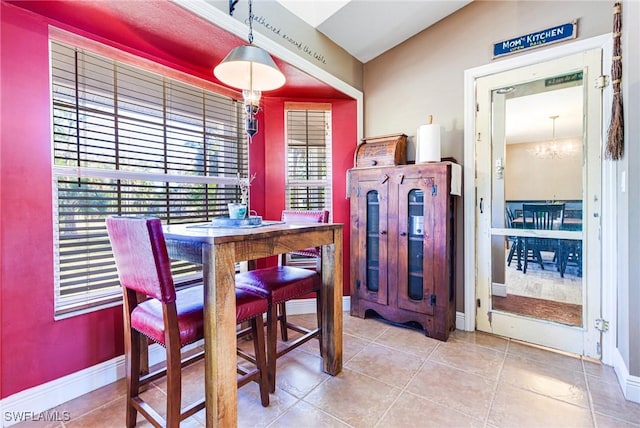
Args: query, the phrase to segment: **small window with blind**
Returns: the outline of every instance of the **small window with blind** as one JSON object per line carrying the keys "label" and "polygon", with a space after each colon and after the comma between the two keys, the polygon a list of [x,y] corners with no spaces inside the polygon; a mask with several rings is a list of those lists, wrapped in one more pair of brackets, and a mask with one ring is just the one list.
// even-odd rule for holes
{"label": "small window with blind", "polygon": [[[322,103],[285,103],[286,119],[286,208],[294,210],[328,210],[331,217],[332,195],[331,138],[331,105]],[[302,256],[289,256],[289,263],[314,266],[315,261]]]}
{"label": "small window with blind", "polygon": [[[120,60],[113,59],[52,40],[51,57],[53,131],[53,167],[55,286],[55,312],[58,317],[118,304],[122,299],[117,273],[104,223],[108,215],[147,215],[160,217],[165,223],[208,221],[225,213],[227,203],[238,200],[240,196],[236,183],[237,173],[247,176],[247,149],[242,104],[208,90],[205,83],[200,87],[158,74]],[[176,261],[172,267],[177,283],[198,277],[198,266]]]}

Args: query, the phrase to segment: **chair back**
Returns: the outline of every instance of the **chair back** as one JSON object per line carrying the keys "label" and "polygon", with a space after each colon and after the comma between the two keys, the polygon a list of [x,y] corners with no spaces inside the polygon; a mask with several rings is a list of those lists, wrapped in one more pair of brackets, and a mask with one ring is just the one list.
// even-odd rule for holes
{"label": "chair back", "polygon": [[157,299],[164,303],[174,302],[176,298],[176,293],[171,271],[169,258],[160,219],[153,217],[137,217],[111,216],[106,219],[106,225],[117,268],[121,286]]}
{"label": "chair back", "polygon": [[564,222],[564,216],[565,204],[523,204],[523,224],[525,229],[533,229],[546,230],[561,229]]}
{"label": "chair back", "polygon": [[506,206],[505,210],[506,220],[506,224],[507,228],[512,228],[514,227],[513,223],[514,217],[512,212],[510,208]]}
{"label": "chair back", "polygon": [[329,216],[329,211],[325,210],[282,210],[282,221],[286,223],[327,223]]}
{"label": "chair back", "polygon": [[[283,222],[292,224],[309,223],[327,223],[329,218],[329,211],[325,210],[283,210],[281,218]],[[319,257],[321,252],[319,248],[306,248],[308,249],[294,251],[289,254],[311,257]]]}

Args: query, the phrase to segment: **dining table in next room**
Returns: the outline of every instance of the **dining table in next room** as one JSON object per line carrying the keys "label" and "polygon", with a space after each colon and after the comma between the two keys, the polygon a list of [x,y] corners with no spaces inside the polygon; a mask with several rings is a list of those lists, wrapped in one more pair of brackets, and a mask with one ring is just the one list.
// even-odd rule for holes
{"label": "dining table in next room", "polygon": [[331,223],[295,224],[266,222],[258,227],[236,228],[213,227],[210,223],[164,225],[165,237],[170,258],[201,264],[203,268],[204,290],[206,420],[206,427],[222,427],[237,426],[238,414],[237,408],[235,282],[236,262],[254,260],[311,247],[322,247],[322,330],[323,370],[330,375],[337,375],[342,368],[343,225]]}

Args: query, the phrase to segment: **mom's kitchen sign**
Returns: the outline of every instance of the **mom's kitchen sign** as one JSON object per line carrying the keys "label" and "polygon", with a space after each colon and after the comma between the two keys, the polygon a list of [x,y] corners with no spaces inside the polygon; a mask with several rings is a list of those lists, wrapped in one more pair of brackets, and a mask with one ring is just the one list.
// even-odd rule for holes
{"label": "mom's kitchen sign", "polygon": [[555,43],[569,39],[573,39],[577,37],[577,21],[552,27],[521,36],[498,42],[493,45],[493,58]]}

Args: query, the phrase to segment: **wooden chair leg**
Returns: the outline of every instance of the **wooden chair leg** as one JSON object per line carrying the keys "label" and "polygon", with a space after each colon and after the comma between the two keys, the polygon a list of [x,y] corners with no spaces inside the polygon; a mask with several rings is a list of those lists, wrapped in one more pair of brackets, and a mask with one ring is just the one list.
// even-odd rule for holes
{"label": "wooden chair leg", "polygon": [[510,266],[511,263],[517,246],[515,242],[513,243],[512,243],[510,248],[507,260],[507,266]]}
{"label": "wooden chair leg", "polygon": [[319,344],[319,348],[320,356],[323,357],[322,338],[322,296],[319,290],[316,294],[316,307],[317,327],[320,329],[317,337]]}
{"label": "wooden chair leg", "polygon": [[535,250],[535,257],[542,270],[544,270],[544,266],[543,261],[541,254],[541,253],[539,250]]}
{"label": "wooden chair leg", "polygon": [[180,349],[173,349],[169,346],[167,346],[167,403],[166,428],[172,427],[179,428],[181,417],[181,357]]}
{"label": "wooden chair leg", "polygon": [[281,337],[284,342],[288,341],[287,317],[286,312],[286,303],[282,302],[284,303],[278,304],[278,311],[279,313],[278,317],[280,321]]}
{"label": "wooden chair leg", "polygon": [[127,395],[126,410],[126,427],[131,428],[136,425],[137,411],[133,404],[133,400],[138,397],[140,388],[139,384],[140,368],[140,350],[141,334],[129,328],[125,338],[125,362]]}
{"label": "wooden chair leg", "polygon": [[277,346],[277,340],[278,310],[277,305],[271,305],[267,312],[267,341],[266,345],[267,351],[267,373],[268,381],[271,393],[275,392],[276,374]]}
{"label": "wooden chair leg", "polygon": [[[139,373],[141,377],[145,375],[149,374],[149,360],[148,353],[149,343],[149,339],[145,336],[141,334],[138,334],[140,343],[139,354],[140,356],[139,361],[140,359]],[[142,302],[148,298],[142,293],[136,292],[136,302]],[[146,390],[146,385],[142,386],[142,391]]]}
{"label": "wooden chair leg", "polygon": [[260,372],[259,386],[262,406],[267,407],[269,404],[269,399],[270,385],[269,381],[265,347],[264,326],[262,316],[259,316],[254,318],[250,321],[253,339],[254,349],[256,364]]}

